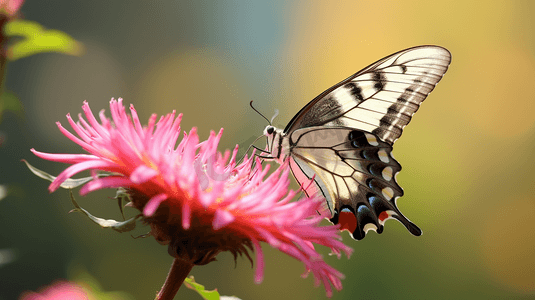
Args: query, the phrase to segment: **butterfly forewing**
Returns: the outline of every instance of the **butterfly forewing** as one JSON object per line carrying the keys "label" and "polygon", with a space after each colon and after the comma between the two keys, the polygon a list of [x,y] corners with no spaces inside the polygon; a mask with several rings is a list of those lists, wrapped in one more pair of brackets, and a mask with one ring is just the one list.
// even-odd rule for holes
{"label": "butterfly forewing", "polygon": [[420,46],[401,51],[383,59],[365,68],[321,94],[304,107],[292,120],[285,129],[286,134],[301,128],[316,126],[347,126],[376,134],[382,140],[392,144],[402,133],[403,128],[409,123],[412,116],[418,109],[421,103],[433,89],[446,71],[451,59],[451,55],[446,49],[435,46]]}

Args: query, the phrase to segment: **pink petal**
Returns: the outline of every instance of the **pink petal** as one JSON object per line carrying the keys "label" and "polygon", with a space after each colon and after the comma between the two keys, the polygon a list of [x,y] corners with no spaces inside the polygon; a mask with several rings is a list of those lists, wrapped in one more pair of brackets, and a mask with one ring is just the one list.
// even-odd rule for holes
{"label": "pink petal", "polygon": [[266,230],[259,226],[256,229],[261,235],[272,247],[277,248],[281,245],[281,241],[276,238],[267,230]]}
{"label": "pink petal", "polygon": [[262,282],[263,280],[263,274],[265,262],[264,263],[263,253],[261,247],[259,243],[256,239],[252,238],[251,240],[254,246],[256,255],[256,263],[257,261],[255,272],[255,282],[258,284]]}
{"label": "pink petal", "polygon": [[71,163],[73,164],[86,161],[100,159],[98,156],[85,154],[54,154],[46,153],[38,151],[33,148],[29,150],[37,156],[43,159],[58,162],[67,163]]}
{"label": "pink petal", "polygon": [[56,124],[58,127],[61,133],[74,142],[79,145],[84,149],[89,152],[94,152],[95,150],[92,146],[76,137],[62,126],[60,122],[56,122]]}
{"label": "pink petal", "polygon": [[136,110],[135,109],[133,104],[130,104],[130,109],[133,122],[136,131],[139,136],[143,138],[144,134],[142,125],[141,124]]}
{"label": "pink petal", "polygon": [[97,160],[90,160],[92,161],[87,161],[75,164],[70,166],[57,176],[55,180],[51,183],[49,187],[49,191],[52,192],[56,190],[64,181],[76,174],[82,171],[94,168],[99,169],[110,167],[115,165],[107,161]]}
{"label": "pink petal", "polygon": [[111,176],[109,177],[102,178],[95,180],[91,181],[84,185],[80,190],[80,195],[84,196],[89,193],[96,190],[106,188],[116,188],[120,187],[129,188],[135,185],[126,177]]}
{"label": "pink petal", "polygon": [[[7,7],[6,9],[10,15],[14,15],[20,8],[24,1],[25,0],[7,0]],[[5,1],[4,2],[5,4]]]}
{"label": "pink petal", "polygon": [[[91,110],[87,101],[84,101],[82,106],[82,110],[84,111],[85,116],[92,127],[98,134],[101,137],[108,137],[109,135],[109,131],[108,131],[100,124],[98,122],[94,116]],[[112,101],[114,100],[113,98]]]}
{"label": "pink petal", "polygon": [[191,209],[187,202],[184,202],[182,208],[182,225],[184,229],[189,229],[190,225],[191,215]]}
{"label": "pink petal", "polygon": [[[85,129],[81,126],[80,122],[74,122],[70,114],[67,114],[67,119],[69,123],[73,129],[78,135],[78,136],[86,142],[89,143],[91,140],[92,139],[90,133]],[[81,118],[81,115],[79,115],[79,118]]]}
{"label": "pink petal", "polygon": [[214,219],[212,225],[214,229],[214,230],[218,230],[223,227],[231,223],[235,220],[235,218],[233,214],[225,210],[223,210],[219,209],[215,211],[215,214]]}
{"label": "pink petal", "polygon": [[158,194],[150,199],[145,206],[143,210],[143,214],[148,217],[152,216],[154,214],[161,203],[162,202],[164,201],[169,197],[165,194]]}
{"label": "pink petal", "polygon": [[146,182],[150,180],[159,174],[158,171],[155,170],[145,165],[139,165],[130,175],[130,179],[133,183],[137,184],[141,184]]}

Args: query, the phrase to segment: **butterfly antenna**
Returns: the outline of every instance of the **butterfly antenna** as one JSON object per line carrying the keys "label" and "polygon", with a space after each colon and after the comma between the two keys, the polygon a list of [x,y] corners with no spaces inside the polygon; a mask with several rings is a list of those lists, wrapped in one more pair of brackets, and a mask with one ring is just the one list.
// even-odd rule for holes
{"label": "butterfly antenna", "polygon": [[255,108],[254,108],[252,104],[253,102],[253,100],[251,100],[250,103],[251,108],[266,120],[269,124],[270,125],[271,125],[271,121],[268,119],[261,113]]}

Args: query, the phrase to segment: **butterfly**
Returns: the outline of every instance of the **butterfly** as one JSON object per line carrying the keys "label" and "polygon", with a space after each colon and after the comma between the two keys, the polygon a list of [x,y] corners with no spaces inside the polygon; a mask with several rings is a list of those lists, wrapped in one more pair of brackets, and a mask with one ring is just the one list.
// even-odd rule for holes
{"label": "butterfly", "polygon": [[370,229],[382,234],[385,221],[389,219],[397,219],[414,235],[419,236],[422,232],[420,228],[406,218],[397,208],[396,200],[403,195],[403,190],[396,181],[396,176],[402,167],[392,156],[392,147],[421,104],[446,72],[451,61],[451,54],[447,49],[437,46],[425,45],[406,49],[381,59],[326,90],[307,104],[293,117],[283,131],[269,124],[263,131],[268,143],[263,158],[283,163],[287,158],[292,172],[308,197],[318,193],[325,198],[330,214],[327,218],[334,224],[341,224],[340,230],[348,230],[354,239],[362,240]]}

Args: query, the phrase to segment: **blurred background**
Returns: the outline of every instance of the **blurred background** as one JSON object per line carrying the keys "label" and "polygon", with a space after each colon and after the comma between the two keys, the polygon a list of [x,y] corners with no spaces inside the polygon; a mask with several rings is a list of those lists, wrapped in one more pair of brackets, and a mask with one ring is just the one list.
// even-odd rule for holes
{"label": "blurred background", "polygon": [[[396,143],[393,153],[404,169],[397,177],[406,194],[398,202],[401,211],[425,232],[421,237],[413,237],[399,222],[389,221],[382,235],[370,232],[364,240],[356,242],[344,233],[344,241],[356,250],[350,260],[327,256],[329,250],[323,249],[327,262],[346,275],[343,291],[334,293],[333,299],[535,299],[535,168],[532,156],[535,150],[535,2],[531,1],[336,1],[117,1],[27,0],[21,9],[25,19],[36,21],[48,28],[62,30],[85,44],[85,56],[75,57],[52,53],[31,56],[9,64],[6,86],[18,95],[25,108],[24,118],[6,113],[0,127],[5,140],[0,149],[0,183],[11,193],[0,201],[0,300],[16,299],[24,290],[35,290],[60,278],[71,279],[80,271],[94,277],[105,291],[123,291],[135,299],[152,299],[162,285],[173,258],[151,238],[138,239],[96,226],[81,214],[67,214],[73,208],[66,190],[48,194],[48,183],[28,172],[21,159],[56,175],[66,166],[42,160],[32,155],[29,148],[55,153],[80,153],[80,149],[57,130],[56,120],[66,124],[66,113],[79,114],[83,100],[87,100],[95,113],[106,108],[111,97],[123,97],[126,104],[133,103],[144,123],[151,113],[164,114],[174,110],[184,113],[183,130],[196,126],[203,139],[213,130],[225,129],[220,150],[247,145],[264,129],[266,122],[249,108],[249,100],[254,100],[257,108],[270,118],[277,108],[281,111],[274,124],[282,128],[302,106],[327,88],[373,62],[396,51],[421,44],[435,44],[448,48],[454,57],[449,70]],[[194,268],[191,274],[209,289],[217,288],[224,295],[235,295],[243,299],[325,299],[324,288],[315,288],[311,277],[302,280],[303,264],[265,246],[265,282],[256,285],[249,260],[239,258],[236,268],[231,254],[220,254],[217,262]],[[79,204],[99,217],[117,219],[121,218],[111,190],[81,197],[75,192]],[[201,299],[193,291],[182,288],[175,299]],[[148,232],[148,228],[140,228],[138,235]]]}

